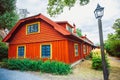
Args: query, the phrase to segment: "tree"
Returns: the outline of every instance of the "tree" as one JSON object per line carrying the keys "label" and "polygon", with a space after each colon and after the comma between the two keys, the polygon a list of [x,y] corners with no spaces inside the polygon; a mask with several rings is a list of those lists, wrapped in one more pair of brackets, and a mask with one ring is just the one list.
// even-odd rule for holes
{"label": "tree", "polygon": [[82,36],[82,32],[81,29],[77,28],[76,31],[77,34],[80,38]]}
{"label": "tree", "polygon": [[116,39],[120,40],[120,18],[118,19],[117,19],[113,25],[113,27],[112,27],[115,31],[115,33]]}
{"label": "tree", "polygon": [[11,29],[14,25],[16,22],[18,18],[18,15],[15,14],[18,14],[13,11],[10,12],[5,12],[4,14],[0,15],[0,27],[4,29],[7,28],[7,29]]}
{"label": "tree", "polygon": [[6,11],[10,12],[14,10],[15,10],[16,6],[15,7],[16,0],[0,0],[0,15],[6,13]]}
{"label": "tree", "polygon": [[10,29],[9,30],[14,26],[18,19],[18,16],[15,10],[16,6],[15,7],[16,0],[0,0],[0,36],[3,38],[7,35],[5,31],[6,29]]}
{"label": "tree", "polygon": [[[62,13],[64,8],[67,7],[68,7],[70,10],[72,6],[73,7],[75,4],[77,0],[49,0],[48,3],[48,5],[47,10],[49,15],[52,16]],[[80,5],[84,5],[88,4],[90,0],[79,0]]]}
{"label": "tree", "polygon": [[28,13],[29,14],[30,14],[27,9],[19,9],[19,15],[21,19],[24,18],[26,18]]}
{"label": "tree", "polygon": [[120,18],[116,20],[112,27],[115,31],[116,32],[108,34],[108,38],[106,42],[105,43],[105,48],[106,50],[110,55],[120,57]]}

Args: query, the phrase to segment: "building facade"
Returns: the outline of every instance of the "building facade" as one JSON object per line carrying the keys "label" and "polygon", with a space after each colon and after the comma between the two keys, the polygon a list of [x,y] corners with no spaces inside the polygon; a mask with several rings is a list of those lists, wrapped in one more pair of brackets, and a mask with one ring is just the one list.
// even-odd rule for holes
{"label": "building facade", "polygon": [[57,22],[55,22],[53,21],[41,14],[39,14],[34,16],[19,20],[18,22],[13,28],[10,32],[3,40],[3,42],[5,42],[9,43],[8,56],[8,58],[21,58],[38,59],[47,60],[47,59],[59,61],[64,62],[68,64],[71,64],[76,62],[86,57],[90,52],[92,50],[93,44],[88,38],[84,37],[78,37],[76,34],[75,26],[70,25],[67,21]]}

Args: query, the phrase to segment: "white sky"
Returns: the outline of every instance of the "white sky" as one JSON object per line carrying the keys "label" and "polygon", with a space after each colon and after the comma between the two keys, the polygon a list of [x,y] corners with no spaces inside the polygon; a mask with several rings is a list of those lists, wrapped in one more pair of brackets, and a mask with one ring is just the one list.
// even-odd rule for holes
{"label": "white sky", "polygon": [[50,17],[47,13],[47,0],[17,0],[17,4],[16,5],[18,9],[26,9],[31,13],[27,16],[30,16],[35,15],[41,13],[47,17],[48,17],[54,21],[67,21],[72,25],[74,22],[76,25],[76,27],[81,29],[84,36],[86,34],[88,38],[96,44],[97,43],[99,43],[99,39],[98,26],[97,20],[96,20],[94,15],[94,11],[98,3],[100,4],[100,6],[104,7],[104,15],[102,19],[103,32],[104,40],[108,39],[107,38],[107,34],[110,33],[114,32],[112,28],[112,26],[115,20],[119,18],[120,18],[120,0],[90,0],[90,3],[88,5],[82,6],[79,5],[78,0],[75,6],[70,9],[72,10],[70,10],[67,8],[65,8],[63,13],[55,17]]}

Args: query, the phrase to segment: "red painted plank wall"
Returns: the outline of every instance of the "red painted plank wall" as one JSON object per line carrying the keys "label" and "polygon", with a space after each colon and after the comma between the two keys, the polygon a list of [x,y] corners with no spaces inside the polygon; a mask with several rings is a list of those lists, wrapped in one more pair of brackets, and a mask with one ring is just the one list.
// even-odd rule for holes
{"label": "red painted plank wall", "polygon": [[[70,63],[74,63],[76,61],[80,60],[82,57],[81,44],[82,43],[72,42],[74,41],[68,41],[68,51]],[[76,43],[78,44],[78,56],[75,56],[75,52],[74,45]]]}
{"label": "red painted plank wall", "polygon": [[[61,40],[66,39],[58,32],[49,24],[42,20],[39,20],[40,24],[40,33],[26,35],[26,24],[25,24],[22,26],[21,27],[17,32],[13,38],[11,40],[10,44],[14,44],[27,43],[39,42],[52,41],[57,40]],[[27,24],[29,24],[28,22]]]}
{"label": "red painted plank wall", "polygon": [[67,40],[62,40],[58,41],[47,42],[41,43],[36,43],[22,44],[17,44],[19,45],[14,44],[10,44],[9,47],[9,58],[16,58],[17,56],[17,46],[20,45],[25,45],[26,47],[26,58],[33,59],[40,59],[40,44],[45,44],[43,43],[47,44],[45,43],[50,44],[52,44],[52,60],[63,61],[61,62],[69,63],[68,54],[68,47],[66,46],[67,44]]}

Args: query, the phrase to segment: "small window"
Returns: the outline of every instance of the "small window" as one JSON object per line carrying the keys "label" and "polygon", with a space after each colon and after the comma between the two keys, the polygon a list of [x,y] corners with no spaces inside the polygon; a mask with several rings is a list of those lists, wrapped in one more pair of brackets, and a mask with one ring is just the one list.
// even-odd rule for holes
{"label": "small window", "polygon": [[78,44],[74,44],[75,56],[78,56]]}
{"label": "small window", "polygon": [[83,45],[84,54],[88,53],[87,52],[87,48],[86,45]]}
{"label": "small window", "polygon": [[44,58],[50,58],[51,54],[51,45],[42,45],[41,48],[41,57]]}
{"label": "small window", "polygon": [[40,26],[39,28],[39,22],[35,22],[37,23],[32,23],[27,25],[27,34],[36,33],[40,32],[39,31]]}
{"label": "small window", "polygon": [[72,28],[69,26],[67,26],[67,30],[71,32],[72,34]]}
{"label": "small window", "polygon": [[24,58],[25,52],[25,46],[18,46],[18,58]]}

